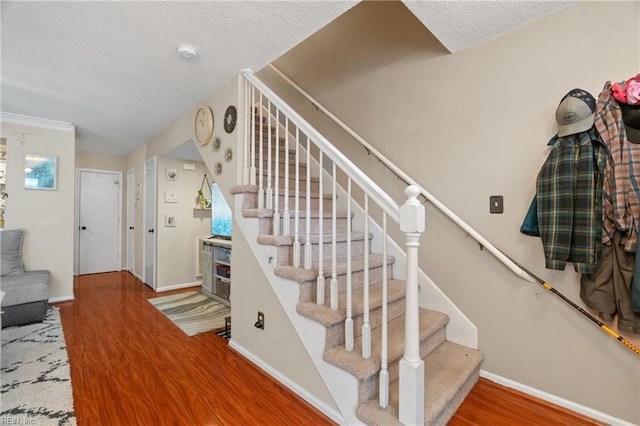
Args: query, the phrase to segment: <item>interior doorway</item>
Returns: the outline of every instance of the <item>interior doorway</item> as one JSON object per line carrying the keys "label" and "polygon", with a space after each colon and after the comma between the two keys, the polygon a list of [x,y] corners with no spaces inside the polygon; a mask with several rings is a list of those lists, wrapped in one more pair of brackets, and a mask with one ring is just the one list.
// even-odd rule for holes
{"label": "interior doorway", "polygon": [[122,173],[118,171],[83,169],[78,169],[77,173],[78,191],[78,245],[77,269],[79,275],[115,271],[121,269],[121,204],[122,194],[121,189]]}
{"label": "interior doorway", "polygon": [[155,231],[156,227],[157,195],[156,196],[157,186],[157,157],[154,156],[146,161],[144,167],[144,192],[143,215],[144,219],[143,238],[143,282],[154,290],[156,289],[156,235]]}
{"label": "interior doorway", "polygon": [[126,270],[135,276],[135,206],[136,202],[135,177],[135,169],[130,169],[127,174],[127,208],[126,212],[127,218],[126,229],[126,249],[127,253],[126,258]]}

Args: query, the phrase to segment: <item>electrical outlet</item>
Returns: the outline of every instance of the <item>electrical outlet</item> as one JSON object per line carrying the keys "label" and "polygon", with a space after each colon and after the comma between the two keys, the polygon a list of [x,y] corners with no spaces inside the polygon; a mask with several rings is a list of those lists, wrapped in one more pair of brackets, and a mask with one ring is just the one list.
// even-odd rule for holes
{"label": "electrical outlet", "polygon": [[490,213],[495,214],[499,214],[503,213],[503,196],[501,195],[493,195],[495,196],[490,196]]}

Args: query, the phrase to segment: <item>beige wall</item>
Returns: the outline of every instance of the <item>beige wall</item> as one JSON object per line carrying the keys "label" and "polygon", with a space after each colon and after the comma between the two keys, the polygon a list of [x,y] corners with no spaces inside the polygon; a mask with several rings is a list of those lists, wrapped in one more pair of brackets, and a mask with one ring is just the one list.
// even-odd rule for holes
{"label": "beige wall", "polygon": [[120,252],[122,253],[121,260],[121,268],[125,270],[127,253],[126,250],[126,217],[127,187],[126,180],[127,176],[126,163],[126,158],[102,154],[80,151],[76,151],[75,158],[77,168],[122,172],[122,176],[121,187],[122,191],[121,210],[121,227],[122,239]]}
{"label": "beige wall", "polygon": [[[159,291],[164,287],[197,282],[196,267],[198,259],[195,254],[196,240],[198,235],[211,235],[211,210],[194,210],[197,191],[201,185],[204,173],[211,175],[204,163],[188,162],[197,166],[195,171],[185,170],[181,167],[185,161],[158,157],[158,176],[157,243],[157,287]],[[178,203],[167,203],[164,198],[166,191],[176,192]],[[165,174],[166,169],[176,169],[178,174],[174,181],[166,181]],[[165,215],[175,216],[175,227],[165,227]],[[204,193],[208,195],[205,183]]]}
{"label": "beige wall", "polygon": [[[50,299],[69,299],[73,297],[73,259],[74,245],[75,139],[75,134],[72,127],[67,131],[54,130],[47,128],[3,122],[1,132],[3,137],[7,137],[7,177],[6,190],[10,197],[6,200],[5,229],[25,228],[27,232],[24,237],[22,258],[26,270],[45,269],[51,271],[50,288]],[[47,154],[57,156],[57,190],[24,190],[24,158],[25,154]],[[20,135],[24,135],[24,143],[20,143]]]}
{"label": "beige wall", "polygon": [[[277,66],[497,246],[525,264],[579,304],[579,277],[570,266],[563,272],[545,270],[541,240],[519,234],[519,228],[535,190],[535,177],[548,153],[546,143],[555,133],[555,110],[562,96],[577,86],[597,96],[607,80],[621,80],[637,74],[640,68],[640,4],[636,2],[582,2],[470,49],[450,55],[400,2],[363,2],[276,61]],[[479,344],[486,357],[482,369],[631,422],[640,423],[640,367],[637,356],[550,293],[515,276],[443,216],[427,206],[427,232],[422,239],[420,265],[479,328]],[[337,145],[360,163],[370,176],[379,176],[384,186],[400,190],[400,183],[352,141],[329,126],[309,104],[290,97],[290,90],[278,90],[324,131],[337,137]],[[504,195],[505,214],[489,215],[489,195]],[[276,80],[266,71],[259,74],[274,85]]]}

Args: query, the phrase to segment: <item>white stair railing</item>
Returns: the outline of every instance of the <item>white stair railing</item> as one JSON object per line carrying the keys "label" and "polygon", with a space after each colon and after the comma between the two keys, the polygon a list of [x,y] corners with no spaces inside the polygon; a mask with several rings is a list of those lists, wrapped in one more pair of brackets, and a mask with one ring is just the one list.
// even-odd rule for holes
{"label": "white stair railing", "polygon": [[372,154],[393,173],[400,179],[408,185],[415,185],[419,187],[421,195],[446,216],[491,253],[495,257],[515,274],[524,280],[535,283],[536,281],[533,277],[517,265],[507,256],[451,210],[428,191],[382,154],[353,130],[294,82],[273,65],[269,64],[271,69],[293,88],[314,105],[315,108],[321,111],[347,133],[365,148],[367,152]]}
{"label": "white stair railing", "polygon": [[[243,163],[243,184],[255,185],[257,172],[259,179],[258,197],[265,193],[262,170],[265,154],[263,147],[263,111],[268,104],[268,114],[278,117],[275,125],[284,129],[285,135],[284,166],[284,209],[282,213],[282,235],[290,235],[289,225],[291,214],[288,207],[289,191],[289,150],[295,153],[294,175],[295,179],[292,264],[297,267],[301,266],[299,182],[300,176],[300,153],[302,140],[306,141],[306,153],[317,150],[319,166],[316,171],[319,186],[317,224],[317,264],[318,272],[316,302],[324,305],[325,278],[323,269],[325,241],[331,252],[330,309],[338,309],[337,251],[337,204],[336,187],[339,180],[346,179],[349,195],[353,185],[364,194],[364,214],[363,256],[364,261],[363,306],[364,316],[362,353],[365,358],[371,356],[371,327],[369,321],[369,220],[369,201],[383,212],[383,228],[382,240],[383,252],[386,256],[387,218],[391,220],[406,235],[407,245],[406,279],[405,352],[400,363],[400,421],[406,424],[422,424],[424,416],[424,366],[419,354],[418,241],[425,227],[424,208],[416,198],[421,189],[411,185],[406,191],[407,198],[402,207],[374,182],[249,70],[240,73],[246,84],[238,84],[245,89],[244,98],[249,107],[240,113],[250,114],[251,119],[239,121],[249,124],[251,137],[244,141],[243,155],[250,151],[249,164]],[[345,349],[353,350],[352,287],[352,271],[351,258],[354,243],[351,238],[351,199],[347,200],[347,233],[346,240],[347,262],[347,309]],[[382,328],[384,345],[379,355],[384,367],[380,374],[380,405],[386,407],[388,403],[388,384],[386,334],[386,326]],[[326,209],[323,201],[324,175],[331,180],[331,207]],[[381,307],[382,318],[387,319],[386,288],[386,266],[382,282],[384,302]],[[325,216],[330,218],[330,233],[324,233],[323,223]],[[260,121],[259,141],[255,139],[256,115]],[[306,209],[305,220],[309,223],[316,214]],[[276,149],[274,161],[279,165],[281,152]],[[307,176],[307,194],[311,187],[309,174]],[[330,163],[326,171],[324,164],[325,157]],[[381,261],[385,266],[388,261],[385,256]],[[267,188],[276,186],[267,181]],[[267,138],[273,133],[269,129]],[[295,131],[295,138],[289,131]],[[273,179],[267,172],[267,179]],[[270,143],[267,151],[271,154]],[[259,147],[256,155],[256,143]],[[310,168],[308,161],[305,167]]]}

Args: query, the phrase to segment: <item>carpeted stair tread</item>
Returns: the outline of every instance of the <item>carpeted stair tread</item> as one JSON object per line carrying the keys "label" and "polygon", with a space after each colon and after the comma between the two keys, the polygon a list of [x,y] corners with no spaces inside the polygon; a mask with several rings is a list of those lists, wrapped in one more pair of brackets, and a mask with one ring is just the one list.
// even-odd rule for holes
{"label": "carpeted stair tread", "polygon": [[[303,302],[297,304],[297,312],[306,317],[314,320],[320,323],[325,327],[329,327],[346,319],[346,293],[339,293],[339,308],[336,310],[331,309],[328,302],[322,305],[312,302]],[[388,303],[391,303],[398,299],[403,298],[406,292],[406,281],[388,280]],[[370,310],[372,311],[382,305],[382,284],[380,283],[375,285],[371,285],[369,292]],[[352,317],[355,317],[363,313],[363,292],[360,290],[352,294]]]}
{"label": "carpeted stair tread", "polygon": [[[483,355],[478,351],[449,341],[445,341],[423,359],[425,363],[425,425],[445,425],[455,412],[468,392],[476,381]],[[379,407],[377,396],[360,405],[357,410],[357,417],[368,424],[399,425],[398,416],[399,380],[395,380],[390,385],[390,404],[385,410]]]}
{"label": "carpeted stair tread", "polygon": [[[283,236],[285,235],[276,236],[269,235],[258,235],[257,240],[258,244],[271,245],[278,247],[285,246],[292,246],[296,238],[292,235]],[[364,232],[351,232],[351,242],[361,241],[364,240]],[[336,232],[336,242],[346,242],[348,234],[345,232]],[[331,244],[332,240],[332,233],[323,233],[323,244]],[[318,244],[320,239],[318,234],[311,234],[309,240],[313,244]],[[305,233],[300,231],[299,238],[300,244],[305,244],[307,240]],[[373,234],[369,233],[369,239],[373,239]]]}
{"label": "carpeted stair tread", "polygon": [[[314,264],[311,269],[305,269],[301,267],[297,267],[285,265],[279,265],[274,268],[274,274],[281,277],[291,279],[299,283],[315,280],[318,275],[318,265]],[[352,257],[351,266],[352,272],[360,271],[364,269],[364,256]],[[369,254],[369,268],[380,267],[383,263],[383,256],[378,254]],[[347,259],[343,258],[336,261],[336,275],[346,274],[347,270]],[[331,276],[332,266],[331,259],[327,260],[325,259],[323,263],[323,271],[326,276]],[[390,265],[396,262],[394,256],[387,256],[387,264]]]}
{"label": "carpeted stair tread", "polygon": [[[324,360],[348,372],[361,381],[379,372],[381,364],[380,359],[381,335],[379,327],[371,330],[372,349],[370,358],[364,359],[361,355],[362,337],[354,338],[354,351],[348,351],[341,346],[325,349]],[[402,357],[404,349],[404,315],[388,321],[388,365]],[[420,308],[419,314],[420,328],[420,342],[424,341],[444,327],[448,321],[448,317],[444,314]]]}
{"label": "carpeted stair tread", "polygon": [[[259,191],[259,185],[240,185],[232,188],[231,194],[244,193],[248,193],[257,194]],[[306,190],[306,185],[303,186],[298,193],[299,195],[301,207],[303,209],[305,208],[304,203],[306,200],[307,191]],[[319,191],[310,191],[310,198],[313,199],[319,198]],[[324,199],[331,200],[333,194],[325,192],[322,198]],[[280,187],[279,194],[280,197],[284,197],[284,190]],[[289,197],[293,197],[296,195],[290,190]],[[266,192],[266,184],[264,188]],[[273,187],[274,191],[275,196],[275,190]]]}
{"label": "carpeted stair tread", "polygon": [[[263,218],[272,218],[274,215],[274,209],[243,208],[242,211],[244,217]],[[336,211],[336,219],[347,219],[347,212]],[[318,219],[320,216],[317,210],[312,210],[310,216],[311,219]],[[306,210],[301,210],[298,217],[303,219],[307,217],[306,214]],[[330,213],[324,212],[323,219],[331,219]],[[290,214],[291,218],[295,218],[295,214],[293,210],[290,210]],[[285,210],[279,209],[281,217],[283,216]]]}

